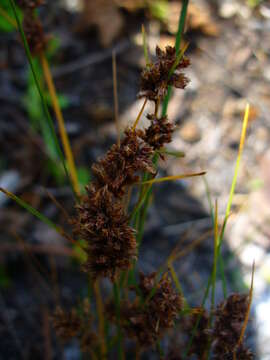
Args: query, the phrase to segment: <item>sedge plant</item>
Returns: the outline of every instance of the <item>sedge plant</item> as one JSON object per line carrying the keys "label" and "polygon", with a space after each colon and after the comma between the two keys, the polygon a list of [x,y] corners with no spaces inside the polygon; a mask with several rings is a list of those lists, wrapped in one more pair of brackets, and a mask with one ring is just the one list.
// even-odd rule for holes
{"label": "sedge plant", "polygon": [[[181,46],[189,1],[183,1],[175,47],[167,46],[164,51],[157,46],[155,60],[150,59],[147,49],[146,33],[143,27],[144,50],[147,66],[142,70],[139,97],[144,98],[143,106],[132,126],[127,128],[105,155],[92,165],[93,180],[86,186],[86,194],[80,195],[77,173],[55,88],[44,52],[45,38],[34,11],[39,1],[30,0],[18,1],[24,12],[24,23],[20,22],[14,0],[9,0],[16,22],[45,112],[48,125],[56,145],[57,154],[62,162],[76,197],[74,203],[75,216],[68,218],[73,230],[73,235],[69,235],[59,226],[17,196],[2,187],[0,191],[70,241],[79,245],[84,256],[80,269],[87,274],[91,290],[96,299],[84,299],[76,308],[68,309],[58,307],[53,311],[52,321],[56,334],[64,344],[77,337],[81,351],[92,359],[125,358],[129,347],[134,346],[136,359],[140,358],[149,348],[157,352],[159,358],[174,359],[207,359],[212,353],[213,359],[253,359],[253,354],[245,347],[244,338],[252,300],[253,278],[249,294],[224,294],[224,301],[220,304],[215,304],[215,287],[221,256],[221,247],[231,207],[234,190],[246,133],[249,107],[246,110],[235,173],[223,226],[219,227],[217,202],[211,211],[213,218],[214,249],[213,266],[201,305],[193,309],[187,302],[173,263],[181,255],[176,248],[162,267],[156,272],[149,274],[139,273],[138,260],[145,222],[152,195],[152,186],[161,182],[203,176],[205,172],[183,174],[158,178],[158,158],[166,160],[166,156],[184,156],[166,150],[166,144],[171,142],[175,125],[168,119],[167,111],[172,88],[184,90],[189,81],[184,71],[191,63],[185,54],[187,46]],[[61,141],[64,151],[63,156],[54,128],[51,116],[32,62],[32,54],[39,57],[58,123]],[[174,331],[181,331],[186,342],[173,345],[169,352],[162,340]],[[144,129],[138,127],[147,102],[153,103],[153,112],[146,115],[150,125]],[[116,60],[114,55],[113,61],[115,110],[116,123],[118,127],[117,85],[116,80]],[[132,209],[126,203],[131,187],[137,192],[137,202]],[[105,302],[100,284],[105,277],[111,286]],[[211,309],[205,309],[205,303],[211,293]],[[127,339],[133,340],[133,345],[127,344]],[[180,324],[181,330],[175,327]]]}

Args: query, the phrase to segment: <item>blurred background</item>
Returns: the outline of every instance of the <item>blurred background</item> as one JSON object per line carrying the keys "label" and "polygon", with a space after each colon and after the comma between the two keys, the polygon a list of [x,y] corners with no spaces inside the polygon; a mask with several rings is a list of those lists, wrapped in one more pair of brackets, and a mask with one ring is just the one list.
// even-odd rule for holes
{"label": "blurred background", "polygon": [[[184,42],[189,42],[187,52],[192,64],[187,73],[191,81],[186,90],[174,92],[169,105],[168,117],[178,125],[169,149],[184,152],[185,158],[170,158],[165,162],[160,161],[161,175],[175,175],[203,170],[208,171],[205,179],[198,178],[155,185],[151,207],[148,215],[139,265],[141,270],[148,272],[157,270],[177,243],[183,251],[175,266],[188,301],[195,306],[200,304],[212,265],[213,239],[208,233],[212,226],[209,205],[209,193],[213,202],[218,199],[220,217],[224,216],[233,177],[246,102],[251,104],[249,127],[233,204],[233,212],[229,219],[223,251],[228,291],[249,291],[253,259],[255,263],[253,310],[248,333],[248,343],[256,353],[256,359],[270,360],[270,152],[269,148],[270,64],[270,1],[250,0],[191,0],[189,6]],[[116,141],[117,135],[114,117],[112,53],[116,54],[120,131],[134,122],[143,101],[137,99],[140,73],[145,63],[141,25],[145,26],[150,57],[154,57],[156,46],[174,45],[182,1],[152,0],[47,0],[39,10],[39,16],[49,37],[47,53],[75,158],[82,188],[91,179],[90,166]],[[62,348],[57,342],[50,322],[50,314],[57,304],[72,304],[87,293],[87,280],[79,270],[80,253],[54,231],[9,200],[0,193],[0,359],[80,359],[78,348],[75,343]],[[18,33],[0,11],[0,186],[16,194],[70,232],[71,228],[61,209],[57,208],[49,193],[62,205],[69,215],[74,215],[72,195],[61,169],[48,159],[46,154],[53,151],[48,132],[38,130],[38,123],[44,117],[41,104]],[[13,17],[8,0],[3,0],[0,6]],[[217,299],[222,300],[222,283],[217,281]],[[35,62],[37,73],[42,78],[42,71]],[[139,126],[145,126],[148,122],[143,117]],[[50,95],[45,93],[47,103],[51,106]],[[145,108],[145,114],[152,108]]]}

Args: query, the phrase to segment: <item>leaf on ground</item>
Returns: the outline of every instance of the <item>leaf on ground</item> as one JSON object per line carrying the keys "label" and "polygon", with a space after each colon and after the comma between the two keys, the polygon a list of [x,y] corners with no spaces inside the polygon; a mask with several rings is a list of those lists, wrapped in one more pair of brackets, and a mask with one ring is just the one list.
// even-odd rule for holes
{"label": "leaf on ground", "polygon": [[84,31],[91,27],[95,27],[98,29],[100,40],[102,45],[106,47],[110,45],[113,41],[120,33],[122,29],[124,24],[124,20],[122,15],[117,5],[116,1],[110,0],[101,0],[97,1],[89,0],[83,0],[83,9],[79,20],[78,29],[80,31]]}

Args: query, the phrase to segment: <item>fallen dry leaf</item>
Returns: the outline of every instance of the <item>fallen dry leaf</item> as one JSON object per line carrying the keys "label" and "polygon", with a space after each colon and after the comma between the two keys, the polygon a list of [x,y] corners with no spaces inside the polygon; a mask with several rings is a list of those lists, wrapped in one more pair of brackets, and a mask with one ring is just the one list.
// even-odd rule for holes
{"label": "fallen dry leaf", "polygon": [[118,8],[117,1],[111,0],[83,0],[83,6],[82,13],[79,20],[78,29],[80,31],[84,31],[93,26],[97,27],[102,45],[106,47],[110,45],[113,41],[120,33],[124,24],[123,16],[122,15]]}

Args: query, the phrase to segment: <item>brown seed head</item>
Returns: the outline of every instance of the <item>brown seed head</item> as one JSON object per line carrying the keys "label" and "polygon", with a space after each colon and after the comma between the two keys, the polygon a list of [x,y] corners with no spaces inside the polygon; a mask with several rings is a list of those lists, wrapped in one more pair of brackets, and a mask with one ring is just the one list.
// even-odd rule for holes
{"label": "brown seed head", "polygon": [[167,94],[168,86],[171,85],[177,88],[184,89],[189,81],[187,77],[180,71],[190,65],[189,59],[187,57],[183,57],[177,65],[172,75],[171,70],[174,65],[176,61],[176,52],[175,47],[167,46],[164,52],[157,46],[156,50],[156,54],[157,58],[156,62],[149,65],[142,71],[141,78],[141,85],[139,95],[139,97],[145,97],[150,100],[157,102],[158,101],[162,101]]}
{"label": "brown seed head", "polygon": [[246,314],[248,306],[248,295],[242,294],[232,294],[223,302],[218,306],[215,312],[215,321],[213,330],[214,348],[214,354],[218,356],[225,353],[230,353],[237,346],[240,336],[242,327]]}
{"label": "brown seed head", "polygon": [[33,56],[37,55],[45,49],[47,42],[47,38],[44,33],[42,25],[38,18],[37,18],[32,10],[25,10],[24,13],[23,24],[23,28],[29,48]]}
{"label": "brown seed head", "polygon": [[125,191],[125,186],[133,184],[139,180],[137,173],[140,171],[145,171],[155,175],[155,170],[153,167],[152,160],[153,150],[142,138],[142,132],[138,130],[134,131],[127,129],[119,147],[118,145],[114,144],[107,153],[105,157],[92,166],[92,170],[96,180],[94,185],[98,188],[99,187],[107,186],[109,191],[111,191],[115,196],[120,197],[124,195]]}
{"label": "brown seed head", "polygon": [[[134,303],[121,306],[122,311],[123,325],[129,337],[135,338],[142,347],[147,347],[152,345],[163,336],[166,330],[173,327],[174,321],[182,307],[182,297],[176,293],[172,286],[171,280],[165,276],[160,280],[156,286],[156,292],[143,308],[140,304],[137,298]],[[139,287],[143,296],[147,299],[155,285],[155,273],[145,276],[141,273]]]}
{"label": "brown seed head", "polygon": [[92,185],[87,188],[87,195],[77,207],[78,218],[75,221],[75,229],[79,236],[86,241],[87,262],[82,266],[85,271],[89,272],[94,279],[98,277],[108,277],[114,280],[117,270],[126,270],[131,266],[132,260],[136,259],[136,240],[134,236],[134,231],[128,224],[128,218],[125,214],[122,202],[114,197],[114,195],[109,191],[107,186],[97,189]]}
{"label": "brown seed head", "polygon": [[62,308],[58,307],[57,307],[54,314],[52,319],[55,330],[58,337],[64,342],[70,341],[72,338],[77,336],[80,330],[81,324],[81,320],[78,315],[76,311],[73,309],[69,312],[65,312]]}
{"label": "brown seed head", "polygon": [[147,118],[151,121],[151,124],[145,131],[143,139],[155,150],[158,150],[162,148],[166,143],[170,143],[172,140],[172,136],[174,129],[174,125],[168,121],[167,116],[166,116],[159,118],[154,115],[147,114]]}

